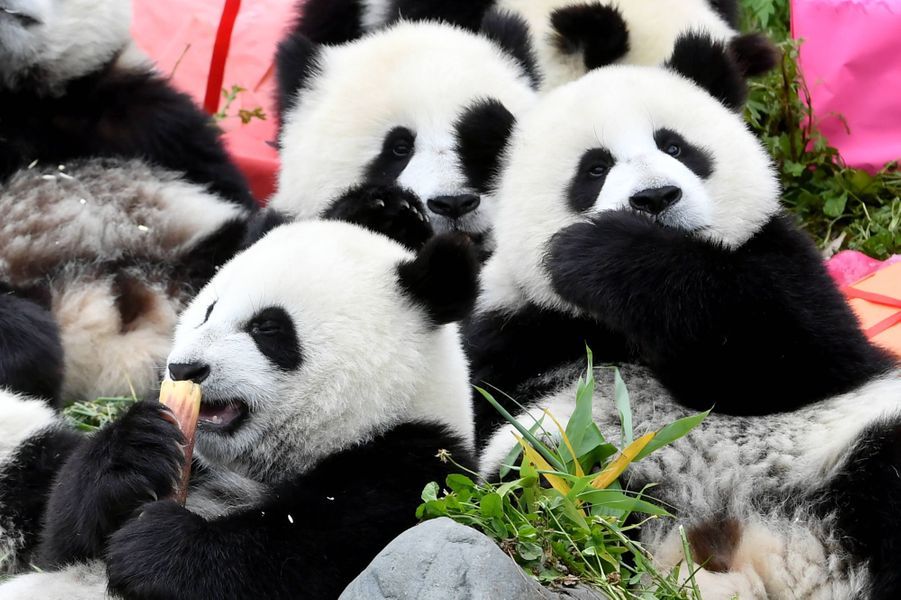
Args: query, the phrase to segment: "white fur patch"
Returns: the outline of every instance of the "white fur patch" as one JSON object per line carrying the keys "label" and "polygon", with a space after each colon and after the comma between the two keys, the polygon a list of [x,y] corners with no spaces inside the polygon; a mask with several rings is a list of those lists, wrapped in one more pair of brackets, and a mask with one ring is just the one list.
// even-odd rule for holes
{"label": "white fur patch", "polygon": [[[621,64],[652,66],[661,65],[670,57],[677,38],[681,34],[691,31],[707,32],[714,40],[728,40],[737,33],[712,9],[708,0],[602,0],[594,3],[617,8],[625,21],[629,34],[629,51],[616,63]],[[500,0],[498,6],[524,17],[532,32],[539,66],[543,78],[542,89],[549,90],[579,78],[587,72],[581,52],[568,55],[561,53],[553,43],[553,30],[551,26],[551,14],[558,9],[582,3],[571,0]]]}
{"label": "white fur patch", "polygon": [[119,597],[108,594],[106,590],[107,583],[104,563],[98,561],[85,564],[79,563],[54,572],[39,572],[22,574],[0,585],[0,600],[23,600],[27,599],[44,600],[112,600]]}
{"label": "white fur patch", "polygon": [[20,444],[36,433],[57,423],[57,415],[48,405],[45,401],[31,398],[0,388],[0,435],[0,466]]}
{"label": "white fur patch", "polygon": [[14,88],[30,70],[36,70],[42,83],[52,92],[56,91],[67,81],[92,73],[114,58],[130,42],[131,2],[126,0],[4,0],[4,6],[39,22],[25,27],[16,20],[4,14],[0,16],[0,84]]}
{"label": "white fur patch", "polygon": [[[342,222],[304,222],[278,228],[223,267],[181,316],[169,363],[203,362],[211,367],[211,375],[202,384],[205,399],[242,399],[250,406],[251,416],[231,437],[200,431],[196,448],[205,460],[260,482],[271,482],[305,470],[322,458],[401,423],[422,420],[444,424],[466,441],[473,443],[472,416],[467,366],[456,325],[431,327],[420,307],[411,303],[397,286],[396,266],[413,255],[391,240]],[[260,353],[244,326],[258,310],[274,306],[283,308],[293,319],[303,359],[297,372],[280,372]]]}
{"label": "white fur patch", "polygon": [[[380,153],[386,134],[396,127],[404,126],[416,134],[414,154],[397,182],[417,195],[424,203],[435,196],[471,193],[457,160],[454,125],[465,109],[480,99],[497,98],[514,116],[531,104],[535,95],[525,74],[516,62],[486,38],[449,26],[430,23],[401,23],[345,45],[322,48],[318,61],[321,73],[307,83],[293,109],[285,116],[281,144],[282,167],[278,179],[278,190],[269,203],[275,209],[299,219],[316,218],[346,190],[364,181],[365,169]],[[482,232],[490,228],[494,200],[483,196],[480,208],[466,216],[459,225],[467,231]],[[444,219],[429,213],[437,230],[444,229]]]}
{"label": "white fur patch", "polygon": [[[779,189],[768,155],[740,118],[691,82],[666,70],[648,67],[616,66],[597,70],[544,96],[531,110],[521,115],[512,139],[498,191],[494,236],[497,248],[483,272],[480,309],[508,308],[526,300],[557,310],[574,310],[553,292],[544,264],[549,242],[555,233],[600,211],[629,207],[629,197],[638,190],[672,184],[682,189],[682,199],[666,211],[672,223],[730,248],[742,245],[779,209]],[[593,148],[605,148],[615,160],[593,208],[579,214],[569,206],[567,190],[584,153]],[[657,148],[653,132],[668,128],[709,154],[714,172],[706,180]]]}

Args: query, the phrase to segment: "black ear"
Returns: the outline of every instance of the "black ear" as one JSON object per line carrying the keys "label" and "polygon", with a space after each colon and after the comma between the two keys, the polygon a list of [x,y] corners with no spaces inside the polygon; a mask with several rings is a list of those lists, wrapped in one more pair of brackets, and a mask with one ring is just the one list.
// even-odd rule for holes
{"label": "black ear", "polygon": [[671,57],[665,66],[669,69],[693,81],[733,111],[741,111],[747,96],[747,86],[742,69],[723,42],[713,40],[706,34],[692,32],[680,36],[677,40]]}
{"label": "black ear", "polygon": [[629,49],[629,34],[627,25],[619,10],[615,6],[596,4],[575,4],[555,10],[550,17],[553,34],[552,41],[560,53],[567,55],[581,53],[586,68],[590,70],[611,64],[626,54]]}
{"label": "black ear", "polygon": [[469,185],[481,193],[488,193],[495,187],[500,170],[501,160],[515,125],[515,117],[499,100],[489,98],[478,101],[466,109],[455,125],[456,133],[457,153],[463,171]]}
{"label": "black ear", "polygon": [[729,41],[729,50],[737,64],[746,77],[761,75],[773,69],[781,59],[781,53],[771,40],[761,33],[750,33],[736,36]]}
{"label": "black ear", "polygon": [[740,9],[738,0],[709,0],[710,5],[714,10],[716,12],[734,29],[739,29],[739,17]]}
{"label": "black ear", "polygon": [[239,247],[243,250],[248,248],[261,239],[270,231],[283,224],[289,223],[292,220],[286,215],[270,208],[268,208],[257,212],[246,226],[246,232]]}
{"label": "black ear", "polygon": [[307,80],[318,72],[317,60],[321,47],[302,34],[296,31],[291,33],[279,43],[276,53],[275,61],[277,80],[277,107],[279,120],[281,124],[288,110],[292,107],[296,99],[297,94]]}
{"label": "black ear", "polygon": [[364,34],[362,25],[364,8],[362,0],[300,0],[295,8],[295,12],[298,17],[292,29],[295,34],[299,34],[318,44],[339,45],[357,39]]}
{"label": "black ear", "polygon": [[531,81],[534,88],[538,89],[541,79],[532,45],[531,33],[525,20],[521,17],[506,11],[494,9],[486,13],[482,21],[481,30],[482,34],[496,43],[518,62]]}
{"label": "black ear", "polygon": [[420,251],[414,260],[401,263],[397,268],[399,284],[406,294],[416,303],[422,305],[435,325],[441,325],[463,319],[470,313],[474,306],[478,290],[478,277],[479,265],[473,244],[467,236],[459,233],[439,234],[430,239]]}

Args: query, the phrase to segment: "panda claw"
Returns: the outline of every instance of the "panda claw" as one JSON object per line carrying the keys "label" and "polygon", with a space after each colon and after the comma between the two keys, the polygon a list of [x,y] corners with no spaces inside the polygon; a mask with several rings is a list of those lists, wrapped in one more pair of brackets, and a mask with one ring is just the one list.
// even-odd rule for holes
{"label": "panda claw", "polygon": [[385,207],[386,205],[383,199],[375,199],[374,202],[375,207],[380,209]]}
{"label": "panda claw", "polygon": [[401,203],[401,207],[406,210],[410,210],[412,208],[409,202],[405,200],[402,200]]}

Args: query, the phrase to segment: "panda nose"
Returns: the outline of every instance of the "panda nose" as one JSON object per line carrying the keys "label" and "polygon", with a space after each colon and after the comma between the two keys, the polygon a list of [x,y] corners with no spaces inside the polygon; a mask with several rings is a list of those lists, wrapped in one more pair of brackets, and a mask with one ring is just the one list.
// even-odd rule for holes
{"label": "panda nose", "polygon": [[464,195],[444,196],[439,196],[428,200],[427,204],[430,210],[437,214],[450,218],[458,218],[475,210],[480,204],[480,197],[473,194],[462,194]]}
{"label": "panda nose", "polygon": [[682,190],[674,186],[662,186],[664,187],[646,189],[639,192],[630,197],[629,204],[634,210],[655,215],[660,213],[680,200],[682,196]]}
{"label": "panda nose", "polygon": [[207,379],[210,374],[210,367],[206,363],[175,363],[169,364],[168,368],[171,378],[176,381],[184,381],[189,380],[195,383],[200,383]]}

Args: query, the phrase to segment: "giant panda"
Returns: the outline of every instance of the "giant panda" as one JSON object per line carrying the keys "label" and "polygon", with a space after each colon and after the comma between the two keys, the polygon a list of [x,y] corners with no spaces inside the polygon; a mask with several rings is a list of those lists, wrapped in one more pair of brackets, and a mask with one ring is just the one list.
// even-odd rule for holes
{"label": "giant panda", "polygon": [[441,0],[308,0],[299,4],[296,28],[315,41],[327,44],[344,43],[400,20],[438,20],[476,31],[487,21],[514,16],[526,25],[535,48],[536,71],[543,92],[578,78],[589,70],[611,64],[661,65],[668,59],[678,38],[689,33],[706,35],[726,44],[741,66],[746,76],[758,75],[772,69],[779,54],[763,34],[739,34],[739,6],[737,0],[477,0],[463,2]]}
{"label": "giant panda", "polygon": [[[743,94],[741,77],[724,46],[708,40],[705,69],[682,70],[677,59],[667,69],[611,65],[550,93],[517,122],[498,185],[497,249],[484,268],[477,310],[466,331],[475,381],[510,393],[537,419],[545,407],[563,423],[573,411],[577,378],[584,368],[586,343],[599,362],[619,364],[632,397],[633,422],[642,424],[638,433],[656,430],[676,419],[712,407],[714,412],[689,436],[629,467],[622,484],[633,492],[658,483],[650,494],[676,509],[678,520],[653,520],[640,530],[642,540],[664,569],[682,559],[677,525],[684,524],[697,563],[707,566],[696,576],[704,598],[895,598],[901,593],[896,550],[901,538],[896,502],[901,492],[901,375],[896,362],[868,342],[826,272],[813,244],[779,208],[779,190],[769,157],[738,114],[728,107]],[[488,410],[479,410],[482,473],[494,477],[514,442],[509,425],[499,428]],[[621,441],[610,368],[599,368],[594,417],[607,439]]]}
{"label": "giant panda", "polygon": [[288,219],[332,218],[353,222],[389,235],[413,249],[420,247],[432,234],[455,230],[468,234],[487,252],[494,204],[485,183],[496,167],[497,150],[505,144],[514,115],[529,107],[535,97],[527,67],[530,49],[516,20],[485,31],[493,40],[447,25],[432,23],[401,23],[340,47],[317,45],[295,31],[282,41],[277,57],[282,125],[279,139],[281,162],[276,194],[270,199],[267,219],[279,214]]}
{"label": "giant panda", "polygon": [[[127,0],[7,0],[0,5],[0,185],[0,281],[7,295],[2,302],[31,302],[52,313],[60,331],[65,364],[62,376],[50,359],[38,379],[64,378],[61,383],[44,390],[17,389],[68,401],[106,395],[142,394],[156,381],[156,372],[162,365],[178,309],[240,245],[247,222],[255,206],[243,178],[227,156],[215,124],[187,96],[175,91],[139,54],[129,38],[130,4]],[[0,342],[10,350],[0,356],[0,374],[20,368],[13,356],[51,356],[57,342],[44,336],[22,337],[6,319],[0,321]],[[42,372],[35,362],[31,377]],[[1,376],[0,385],[13,385]]]}
{"label": "giant panda", "polygon": [[[430,481],[443,481],[453,465],[438,460],[439,450],[448,450],[457,462],[471,465],[474,440],[467,365],[456,321],[471,309],[477,290],[477,262],[469,241],[457,236],[436,236],[416,255],[385,237],[346,223],[319,221],[280,226],[225,265],[182,313],[168,360],[167,378],[199,382],[203,391],[192,478],[186,509],[169,500],[182,458],[181,435],[160,403],[138,403],[118,421],[77,444],[54,480],[36,562],[43,572],[26,575],[0,586],[0,598],[101,598],[107,581],[115,597],[179,599],[334,598],[394,536],[413,524],[421,488]],[[24,487],[7,493],[26,494]]]}

